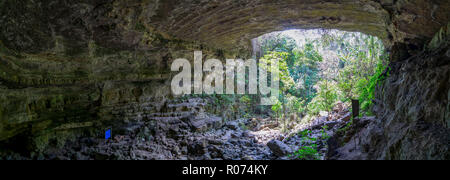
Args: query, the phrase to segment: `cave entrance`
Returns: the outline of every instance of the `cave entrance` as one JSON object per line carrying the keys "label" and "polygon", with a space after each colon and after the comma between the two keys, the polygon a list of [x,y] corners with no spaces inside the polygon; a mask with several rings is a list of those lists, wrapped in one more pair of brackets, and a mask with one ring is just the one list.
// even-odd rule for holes
{"label": "cave entrance", "polygon": [[[361,107],[361,116],[372,116],[371,108],[376,86],[382,79],[388,64],[388,55],[381,39],[373,36],[358,32],[351,32],[329,29],[312,29],[310,30],[291,30],[275,32],[263,35],[252,40],[253,58],[268,60],[272,59],[280,61],[280,94],[273,106],[261,108],[259,113],[268,114],[279,126],[284,132],[296,131],[295,127],[317,124],[339,119],[351,120],[351,100],[359,100]],[[249,99],[243,96],[244,100]]]}

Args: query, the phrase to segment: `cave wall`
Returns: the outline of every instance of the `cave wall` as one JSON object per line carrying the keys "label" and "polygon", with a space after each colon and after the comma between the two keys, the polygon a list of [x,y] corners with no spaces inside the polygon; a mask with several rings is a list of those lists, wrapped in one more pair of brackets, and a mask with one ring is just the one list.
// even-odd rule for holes
{"label": "cave wall", "polygon": [[[378,120],[371,123],[363,132],[366,135],[361,146],[366,147],[365,149],[369,159],[402,159],[419,160],[423,159],[432,160],[441,160],[450,159],[450,118],[449,114],[450,86],[450,39],[446,39],[437,49],[429,49],[419,54],[404,61],[391,64],[390,76],[378,87],[376,94],[376,106],[373,108],[377,115]],[[450,38],[450,26],[446,35]]]}
{"label": "cave wall", "polygon": [[[391,62],[399,62],[417,54],[441,27],[446,25],[450,19],[449,11],[450,1],[408,0],[234,0],[213,1],[209,0],[60,0],[23,1],[5,0],[0,2],[0,63],[0,142],[14,142],[15,138],[26,138],[26,146],[44,146],[50,137],[65,137],[61,141],[81,132],[95,132],[104,127],[121,124],[140,119],[150,112],[160,110],[161,102],[171,98],[169,85],[172,74],[169,70],[172,61],[177,58],[193,59],[193,50],[203,50],[205,58],[216,57],[220,59],[251,56],[251,39],[268,32],[297,28],[333,28],[351,31],[359,31],[380,37],[392,54]],[[403,73],[392,76],[393,80],[398,80],[402,77],[408,77],[408,83],[425,83],[426,79]],[[380,99],[406,108],[414,105],[402,103],[400,99],[379,97]],[[394,91],[395,86],[385,85],[384,91]],[[378,113],[381,117],[386,113],[402,114],[392,110]],[[440,83],[446,82],[436,76],[434,80]],[[443,76],[446,71],[438,71],[434,73]],[[421,96],[421,91],[409,92]],[[385,133],[390,133],[392,129],[386,129]],[[433,109],[430,105],[423,109]]]}
{"label": "cave wall", "polygon": [[170,77],[174,75],[170,70],[171,62],[176,58],[185,58],[193,61],[194,50],[202,50],[205,58],[234,58],[235,55],[217,50],[197,42],[185,41],[170,37],[154,30],[143,20],[148,16],[139,0],[128,4],[124,1],[61,1],[0,1],[0,21],[1,27],[0,48],[0,142],[7,144],[21,142],[20,148],[39,151],[45,149],[50,141],[56,141],[61,145],[65,140],[76,138],[76,136],[102,136],[102,129],[109,127],[119,127],[137,121],[150,119],[152,114],[164,110],[166,101],[173,98],[170,92]]}

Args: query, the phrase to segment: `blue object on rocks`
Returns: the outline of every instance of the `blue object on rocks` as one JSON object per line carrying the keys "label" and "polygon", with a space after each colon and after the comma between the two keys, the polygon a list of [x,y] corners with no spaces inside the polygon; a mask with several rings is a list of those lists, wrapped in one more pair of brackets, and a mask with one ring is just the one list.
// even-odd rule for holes
{"label": "blue object on rocks", "polygon": [[107,129],[109,130],[106,130],[105,135],[105,139],[107,140],[111,138],[111,129]]}

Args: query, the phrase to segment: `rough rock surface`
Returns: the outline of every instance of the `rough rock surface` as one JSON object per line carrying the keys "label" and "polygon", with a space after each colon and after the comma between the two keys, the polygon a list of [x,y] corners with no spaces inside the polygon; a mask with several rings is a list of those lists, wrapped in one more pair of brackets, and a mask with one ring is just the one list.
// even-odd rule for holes
{"label": "rough rock surface", "polygon": [[276,156],[280,157],[288,155],[292,153],[292,151],[289,146],[288,146],[282,142],[278,140],[271,140],[267,145]]}
{"label": "rough rock surface", "polygon": [[[267,128],[260,130],[247,130],[247,127],[254,123],[254,119],[240,119],[222,124],[217,128],[212,127],[204,131],[197,131],[191,123],[190,119],[196,119],[192,115],[183,117],[170,117],[171,121],[142,121],[126,126],[121,130],[114,130],[113,138],[108,140],[92,137],[85,137],[72,140],[60,148],[51,148],[39,153],[33,153],[29,155],[16,152],[6,152],[0,151],[0,159],[27,159],[74,160],[170,160],[176,159],[181,160],[281,160],[298,159],[293,153],[302,147],[315,145],[314,148],[317,152],[315,159],[326,159],[327,150],[326,137],[337,131],[337,127],[343,126],[346,122],[339,119],[333,119],[327,122],[340,124],[326,131],[322,129],[314,129],[320,118],[315,119],[311,124],[298,125],[288,133],[282,133],[281,127]],[[191,99],[188,104],[196,109],[202,109],[201,104],[191,102],[203,102],[199,99]],[[207,122],[214,122],[217,118],[213,116],[205,117]],[[265,123],[261,121],[257,123]]]}

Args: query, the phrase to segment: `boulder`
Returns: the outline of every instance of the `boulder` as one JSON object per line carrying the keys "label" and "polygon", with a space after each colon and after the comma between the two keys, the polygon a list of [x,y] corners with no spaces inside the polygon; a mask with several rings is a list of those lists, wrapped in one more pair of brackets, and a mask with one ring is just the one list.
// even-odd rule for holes
{"label": "boulder", "polygon": [[206,119],[194,119],[190,121],[191,126],[193,131],[200,132],[206,131],[207,129],[207,124],[205,120]]}
{"label": "boulder", "polygon": [[223,123],[222,124],[223,120],[221,117],[214,116],[210,116],[212,117],[209,117],[207,121],[208,127],[208,128],[213,129],[217,129],[221,127],[222,127]]}
{"label": "boulder", "polygon": [[194,118],[190,120],[190,124],[191,124],[193,130],[197,132],[203,132],[212,129],[216,129],[221,127],[222,125],[222,118],[214,116],[207,116],[203,118]]}
{"label": "boulder", "polygon": [[288,146],[282,142],[278,140],[272,140],[268,142],[267,145],[271,151],[272,151],[275,156],[281,157],[286,156],[292,153],[292,149]]}

